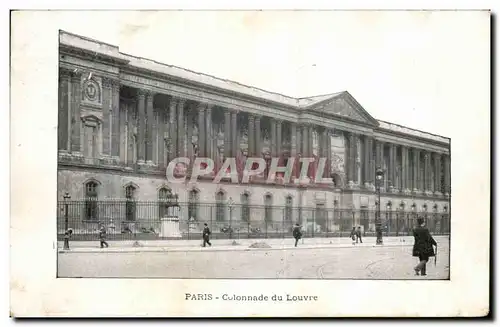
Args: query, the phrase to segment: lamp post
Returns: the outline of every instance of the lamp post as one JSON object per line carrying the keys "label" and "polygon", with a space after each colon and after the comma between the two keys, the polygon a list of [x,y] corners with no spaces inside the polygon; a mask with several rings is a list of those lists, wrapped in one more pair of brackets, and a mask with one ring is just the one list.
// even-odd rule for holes
{"label": "lamp post", "polygon": [[387,235],[390,236],[391,228],[391,222],[393,218],[391,213],[392,205],[391,201],[389,201],[386,206],[386,223]]}
{"label": "lamp post", "polygon": [[229,213],[229,236],[231,240],[232,238],[232,231],[233,233],[232,224],[232,211],[234,203],[234,202],[232,198],[233,197],[229,197],[228,201]]}
{"label": "lamp post", "polygon": [[64,207],[65,225],[65,232],[68,231],[69,227],[68,214],[68,202],[71,198],[71,197],[67,191],[63,196],[64,202]]}
{"label": "lamp post", "polygon": [[383,243],[382,233],[381,212],[381,199],[380,201],[381,193],[381,186],[383,181],[384,171],[379,167],[378,166],[375,173],[376,177],[376,186],[378,194],[377,209],[377,213],[375,221],[376,237],[376,244],[378,245],[382,245]]}

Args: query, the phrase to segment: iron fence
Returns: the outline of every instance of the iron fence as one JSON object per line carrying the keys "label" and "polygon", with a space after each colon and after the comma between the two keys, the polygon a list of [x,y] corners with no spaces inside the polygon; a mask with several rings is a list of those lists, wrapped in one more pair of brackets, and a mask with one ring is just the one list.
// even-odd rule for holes
{"label": "iron fence", "polygon": [[[376,210],[298,207],[243,205],[239,204],[231,205],[219,203],[179,203],[179,222],[182,239],[201,239],[201,232],[206,222],[212,232],[212,239],[277,238],[291,238],[293,225],[299,223],[302,227],[304,237],[348,237],[353,227],[360,227],[364,236],[375,236],[375,228]],[[166,215],[166,202],[145,202],[121,200],[98,200],[88,199],[81,201],[62,201],[58,203],[57,218],[58,235],[61,240],[67,227],[73,229],[73,240],[98,240],[99,224],[106,226],[108,239],[127,240],[148,240],[161,239],[161,219]],[[435,235],[447,235],[450,231],[450,213],[431,212],[381,211],[381,219],[384,236],[409,236],[416,225],[416,217],[423,217],[431,233]]]}

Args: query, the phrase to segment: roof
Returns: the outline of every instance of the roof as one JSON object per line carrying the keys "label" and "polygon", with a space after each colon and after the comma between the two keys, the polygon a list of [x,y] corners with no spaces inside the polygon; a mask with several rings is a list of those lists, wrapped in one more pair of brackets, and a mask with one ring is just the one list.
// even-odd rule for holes
{"label": "roof", "polygon": [[[301,98],[296,98],[265,90],[233,81],[220,78],[210,75],[189,70],[184,68],[157,62],[152,60],[121,53],[117,46],[108,44],[100,41],[74,34],[63,31],[60,31],[60,44],[75,48],[79,48],[121,61],[132,67],[154,71],[178,78],[187,80],[257,98],[296,108],[302,110],[307,110],[324,101],[335,98],[341,95],[348,93],[347,91],[338,92]],[[383,121],[377,120],[380,128],[441,142],[449,143],[449,139],[447,138]]]}

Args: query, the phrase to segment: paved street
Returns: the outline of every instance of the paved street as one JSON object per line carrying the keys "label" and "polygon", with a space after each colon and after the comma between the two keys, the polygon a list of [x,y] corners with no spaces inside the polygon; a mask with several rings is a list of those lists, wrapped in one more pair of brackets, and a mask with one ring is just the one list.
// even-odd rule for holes
{"label": "paved street", "polygon": [[412,269],[418,259],[411,257],[411,246],[348,247],[305,249],[280,249],[237,251],[205,251],[147,252],[101,253],[97,252],[81,253],[58,253],[58,277],[129,277],[146,278],[150,277],[163,278],[256,278],[355,279],[447,279],[449,275],[449,242],[439,242],[439,250],[436,267],[433,257],[428,265],[427,277],[415,276]]}

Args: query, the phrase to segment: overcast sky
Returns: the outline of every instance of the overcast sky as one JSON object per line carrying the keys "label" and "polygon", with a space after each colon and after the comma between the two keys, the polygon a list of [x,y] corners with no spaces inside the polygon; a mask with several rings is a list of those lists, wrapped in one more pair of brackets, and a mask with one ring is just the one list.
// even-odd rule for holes
{"label": "overcast sky", "polygon": [[132,12],[94,12],[86,14],[82,12],[65,13],[58,17],[60,28],[119,46],[123,52],[232,80],[289,96],[301,97],[348,90],[368,112],[375,118],[450,137],[451,130],[447,132],[447,122],[453,109],[464,105],[459,98],[467,95],[467,86],[485,75],[466,63],[489,59],[488,53],[489,25],[483,12],[336,12],[332,11],[218,12],[202,11],[180,12]]}

